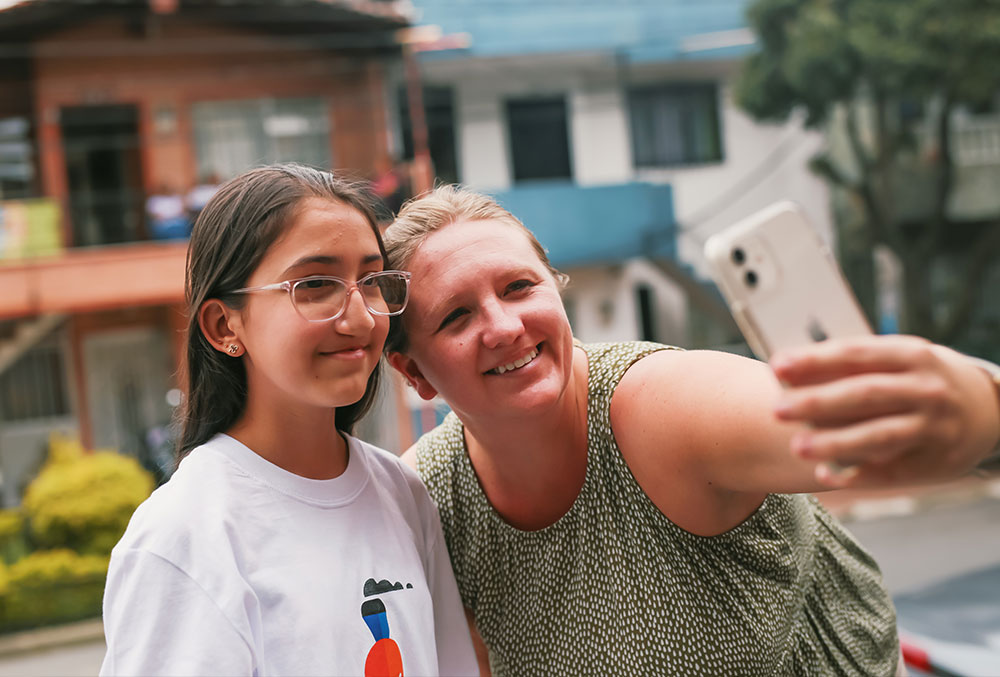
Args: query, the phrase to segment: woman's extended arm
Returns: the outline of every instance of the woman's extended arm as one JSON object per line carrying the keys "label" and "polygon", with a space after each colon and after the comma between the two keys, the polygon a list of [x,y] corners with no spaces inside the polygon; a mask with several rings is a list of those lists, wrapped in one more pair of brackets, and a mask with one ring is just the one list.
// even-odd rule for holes
{"label": "woman's extended arm", "polygon": [[[713,351],[658,352],[640,361],[625,374],[612,401],[612,425],[623,452],[639,483],[667,516],[698,533],[715,533],[736,524],[753,511],[767,493],[813,492],[839,486],[883,486],[947,480],[970,469],[995,446],[1000,428],[1000,410],[992,382],[985,373],[960,354],[913,337],[893,336],[826,342],[775,358],[775,372],[761,362]],[[860,463],[847,473],[835,474],[818,462]],[[786,383],[784,391],[774,373]]]}

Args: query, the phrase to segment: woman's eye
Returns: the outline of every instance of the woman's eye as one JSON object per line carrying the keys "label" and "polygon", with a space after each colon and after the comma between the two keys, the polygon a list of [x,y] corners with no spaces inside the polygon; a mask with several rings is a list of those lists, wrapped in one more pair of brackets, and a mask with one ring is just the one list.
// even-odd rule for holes
{"label": "woman's eye", "polygon": [[508,285],[506,289],[507,293],[517,292],[527,288],[533,287],[536,284],[532,281],[528,280],[521,279],[523,280],[518,280]]}
{"label": "woman's eye", "polygon": [[439,326],[438,330],[444,329],[447,326],[456,320],[467,312],[464,308],[458,308],[449,313],[443,320]]}

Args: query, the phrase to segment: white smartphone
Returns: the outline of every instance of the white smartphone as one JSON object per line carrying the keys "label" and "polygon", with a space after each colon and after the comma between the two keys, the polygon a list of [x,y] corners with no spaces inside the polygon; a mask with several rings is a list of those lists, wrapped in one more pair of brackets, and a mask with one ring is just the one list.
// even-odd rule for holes
{"label": "white smartphone", "polygon": [[779,202],[710,237],[705,246],[705,255],[713,276],[748,344],[758,357],[767,360],[777,351],[831,338],[872,334],[871,329],[832,253],[798,207],[792,202]]}

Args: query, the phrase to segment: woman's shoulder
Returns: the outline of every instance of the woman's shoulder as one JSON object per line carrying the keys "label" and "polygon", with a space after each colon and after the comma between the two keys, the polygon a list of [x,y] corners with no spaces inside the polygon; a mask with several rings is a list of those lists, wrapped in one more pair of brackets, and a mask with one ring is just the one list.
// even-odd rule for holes
{"label": "woman's shoulder", "polygon": [[433,493],[444,484],[450,484],[461,467],[461,463],[465,456],[464,430],[461,422],[453,412],[449,412],[438,426],[421,436],[414,446],[417,472],[423,481]]}
{"label": "woman's shoulder", "polygon": [[586,352],[589,365],[590,383],[590,390],[614,390],[626,372],[645,367],[650,357],[655,355],[666,354],[676,355],[684,353],[683,349],[669,345],[646,341],[629,341],[586,344],[579,345]]}

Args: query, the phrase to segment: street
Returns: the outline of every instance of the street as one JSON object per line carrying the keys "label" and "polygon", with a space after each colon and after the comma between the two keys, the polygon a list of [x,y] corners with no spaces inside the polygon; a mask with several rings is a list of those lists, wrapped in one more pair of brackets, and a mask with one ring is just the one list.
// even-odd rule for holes
{"label": "street", "polygon": [[974,502],[940,507],[911,515],[866,521],[851,522],[847,526],[865,546],[880,565],[887,586],[894,595],[911,591],[957,575],[1000,564],[1000,500],[988,498]]}
{"label": "street", "polygon": [[[894,595],[907,593],[960,574],[1000,565],[1000,499],[984,498],[976,501],[943,506],[909,515],[849,522],[849,528],[874,556],[881,565],[887,586]],[[105,651],[104,641],[93,641],[35,652],[0,656],[0,677],[80,677],[97,674]],[[941,624],[948,625],[947,615],[941,614]]]}

